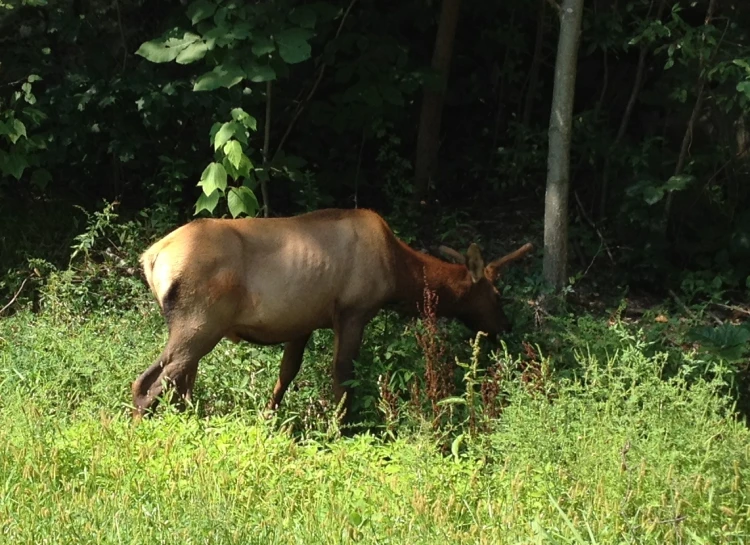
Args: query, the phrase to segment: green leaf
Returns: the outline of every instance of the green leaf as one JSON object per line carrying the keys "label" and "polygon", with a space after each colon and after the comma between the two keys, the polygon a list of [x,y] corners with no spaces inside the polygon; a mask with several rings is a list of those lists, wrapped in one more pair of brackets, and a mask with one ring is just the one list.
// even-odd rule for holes
{"label": "green leaf", "polygon": [[208,91],[223,87],[230,88],[244,79],[244,73],[240,67],[232,64],[226,65],[223,64],[216,67],[210,72],[205,73],[199,77],[194,85],[193,91]]}
{"label": "green leaf", "polygon": [[8,153],[0,149],[0,152],[4,152],[0,156],[0,170],[7,175],[11,175],[19,181],[22,176],[24,171],[29,165],[26,155],[19,153]]}
{"label": "green leaf", "polygon": [[294,64],[302,62],[310,58],[311,52],[311,47],[307,41],[313,36],[312,32],[306,29],[300,28],[291,28],[283,31],[275,38],[279,46],[279,54],[284,61],[290,64]]}
{"label": "green leaf", "polygon": [[737,91],[738,91],[745,94],[749,99],[750,97],[750,81],[744,81],[739,83],[738,83],[736,87]]}
{"label": "green leaf", "polygon": [[276,47],[273,41],[268,38],[262,37],[255,39],[251,49],[254,55],[258,56],[258,57],[269,54],[275,51]]}
{"label": "green leaf", "polygon": [[250,159],[245,155],[243,153],[238,170],[238,175],[247,179],[251,176],[251,172],[254,168],[254,166]]}
{"label": "green leaf", "polygon": [[210,17],[215,13],[217,6],[207,0],[196,0],[189,5],[186,12],[188,17],[190,18],[193,25],[195,25],[199,22]]}
{"label": "green leaf", "polygon": [[658,202],[663,198],[664,194],[664,190],[660,187],[649,186],[644,188],[643,195],[644,199],[647,204],[652,205]]}
{"label": "green leaf", "polygon": [[457,462],[460,458],[460,447],[465,437],[463,433],[457,436],[453,441],[451,445],[451,452],[454,458]]}
{"label": "green leaf", "polygon": [[46,187],[52,179],[51,175],[48,170],[42,168],[38,169],[35,169],[31,177],[31,183],[41,189],[45,189]]}
{"label": "green leaf", "polygon": [[231,164],[235,169],[239,169],[243,153],[241,145],[237,140],[231,140],[224,145],[223,151],[226,156]]}
{"label": "green leaf", "polygon": [[669,178],[663,187],[668,191],[677,191],[685,189],[695,178],[690,175],[677,175]]}
{"label": "green leaf", "polygon": [[289,20],[293,23],[303,28],[310,29],[314,28],[317,20],[317,15],[315,11],[309,7],[305,6],[300,6],[293,9],[289,14]]}
{"label": "green leaf", "polygon": [[143,43],[135,53],[154,63],[161,63],[170,62],[176,59],[180,52],[191,44],[199,40],[200,36],[192,33],[186,32],[182,38],[161,38]]}
{"label": "green leaf", "polygon": [[731,324],[724,324],[717,327],[703,326],[692,329],[689,335],[693,340],[700,342],[703,348],[718,355],[723,358],[732,361],[742,359],[750,346],[750,330],[745,326],[735,326]]}
{"label": "green leaf", "polygon": [[189,64],[194,62],[203,58],[208,50],[207,43],[200,41],[189,45],[178,54],[175,61],[179,64]]}
{"label": "green leaf", "polygon": [[229,210],[233,217],[237,217],[242,214],[249,216],[253,216],[257,213],[259,206],[256,196],[250,189],[244,186],[233,187],[228,191],[227,199]]}
{"label": "green leaf", "polygon": [[211,193],[210,195],[206,195],[205,192],[201,192],[200,196],[199,196],[195,206],[195,210],[194,214],[196,215],[203,210],[208,210],[211,214],[219,202],[220,192],[217,190]]}
{"label": "green leaf", "polygon": [[13,119],[8,127],[9,131],[6,133],[10,139],[14,145],[21,137],[27,138],[26,128],[23,122],[18,119]]}
{"label": "green leaf", "polygon": [[231,112],[232,119],[237,122],[240,123],[250,130],[257,131],[257,123],[256,119],[252,116],[246,113],[243,109],[239,108],[234,108]]}
{"label": "green leaf", "polygon": [[238,125],[234,122],[227,122],[222,124],[214,137],[214,149],[215,151],[222,147],[227,142],[236,135],[238,129],[239,129]]}
{"label": "green leaf", "polygon": [[263,65],[252,63],[246,68],[246,77],[251,81],[256,83],[261,82],[272,81],[276,79],[276,72],[268,65]]}
{"label": "green leaf", "polygon": [[209,196],[217,189],[224,191],[227,186],[227,173],[223,165],[213,162],[206,167],[197,186],[202,186],[204,195]]}

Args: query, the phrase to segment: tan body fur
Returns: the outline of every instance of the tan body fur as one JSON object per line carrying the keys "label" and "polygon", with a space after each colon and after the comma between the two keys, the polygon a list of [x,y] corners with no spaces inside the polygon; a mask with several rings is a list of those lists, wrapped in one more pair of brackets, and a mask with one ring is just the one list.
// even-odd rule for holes
{"label": "tan body fur", "polygon": [[[357,357],[364,327],[384,304],[397,303],[408,312],[415,313],[423,295],[426,277],[428,287],[438,292],[438,314],[459,317],[471,327],[497,334],[509,326],[499,304],[499,295],[491,283],[499,266],[484,266],[477,249],[472,273],[472,249],[468,251],[469,266],[448,263],[415,251],[397,239],[380,215],[367,210],[324,210],[289,218],[255,219],[202,219],[180,227],[152,245],[141,258],[146,279],[165,316],[169,327],[169,341],[160,358],[133,383],[133,399],[136,415],[154,406],[165,381],[174,385],[177,395],[190,399],[199,360],[223,338],[266,344],[286,343],[280,374],[269,406],[277,407],[300,366],[305,346],[314,329],[334,328],[334,392],[338,402],[347,389],[341,384],[351,378],[351,360]],[[512,260],[531,249],[527,245]]]}

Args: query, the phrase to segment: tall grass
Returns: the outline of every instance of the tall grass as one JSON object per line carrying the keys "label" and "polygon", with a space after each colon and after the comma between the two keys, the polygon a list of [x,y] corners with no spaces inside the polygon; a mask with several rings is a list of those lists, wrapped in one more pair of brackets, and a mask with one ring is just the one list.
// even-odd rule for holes
{"label": "tall grass", "polygon": [[[153,312],[135,310],[113,316],[92,315],[86,319],[21,313],[0,322],[0,541],[7,543],[710,543],[750,543],[750,432],[734,415],[721,364],[689,355],[665,377],[666,356],[635,338],[611,329],[618,348],[606,356],[586,352],[584,344],[571,346],[567,356],[576,360],[579,369],[565,378],[542,373],[530,384],[498,371],[493,375],[501,402],[490,414],[479,404],[475,416],[483,426],[463,426],[453,419],[451,452],[445,452],[432,424],[397,426],[392,434],[366,433],[342,439],[331,422],[328,334],[317,335],[298,381],[299,389],[288,394],[284,410],[272,421],[259,417],[278,370],[278,350],[221,344],[202,364],[198,380],[198,408],[183,415],[166,411],[135,426],[127,416],[129,382],[158,355],[165,339],[162,322]],[[470,362],[462,362],[471,382],[481,370]],[[712,368],[705,378],[694,378],[694,367]],[[519,358],[502,354],[496,359],[508,367]],[[482,394],[470,399],[481,405]]]}

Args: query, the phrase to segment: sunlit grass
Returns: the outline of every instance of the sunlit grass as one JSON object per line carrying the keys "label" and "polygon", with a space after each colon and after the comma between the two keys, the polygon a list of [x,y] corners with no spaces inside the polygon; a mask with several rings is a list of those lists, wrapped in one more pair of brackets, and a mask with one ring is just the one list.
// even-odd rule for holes
{"label": "sunlit grass", "polygon": [[176,415],[169,411],[135,425],[127,415],[128,383],[158,354],[165,337],[159,316],[134,312],[123,315],[75,320],[21,314],[0,322],[0,540],[7,543],[709,543],[750,543],[750,432],[731,415],[731,403],[721,396],[720,381],[662,379],[660,356],[646,357],[637,342],[605,361],[581,358],[581,379],[558,381],[550,398],[510,384],[508,404],[486,433],[465,436],[453,453],[446,453],[429,432],[400,432],[395,439],[362,434],[347,439],[336,436],[327,410],[319,406],[292,436],[279,426],[286,418],[305,415],[309,405],[328,395],[328,347],[314,345],[298,390],[290,393],[288,410],[269,422],[258,416],[278,369],[278,350],[221,344],[202,366],[198,412]]}

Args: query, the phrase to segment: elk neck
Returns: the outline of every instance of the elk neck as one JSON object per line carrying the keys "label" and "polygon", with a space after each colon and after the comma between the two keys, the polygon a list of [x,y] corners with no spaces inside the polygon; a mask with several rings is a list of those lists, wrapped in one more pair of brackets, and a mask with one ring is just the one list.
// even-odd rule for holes
{"label": "elk neck", "polygon": [[445,262],[430,255],[415,251],[398,239],[398,245],[394,254],[394,269],[396,280],[395,296],[392,302],[396,304],[399,311],[411,315],[417,314],[424,307],[425,287],[436,293],[438,298],[436,310],[437,316],[450,317],[456,317],[460,312],[461,302],[472,286],[471,275],[465,266]]}

